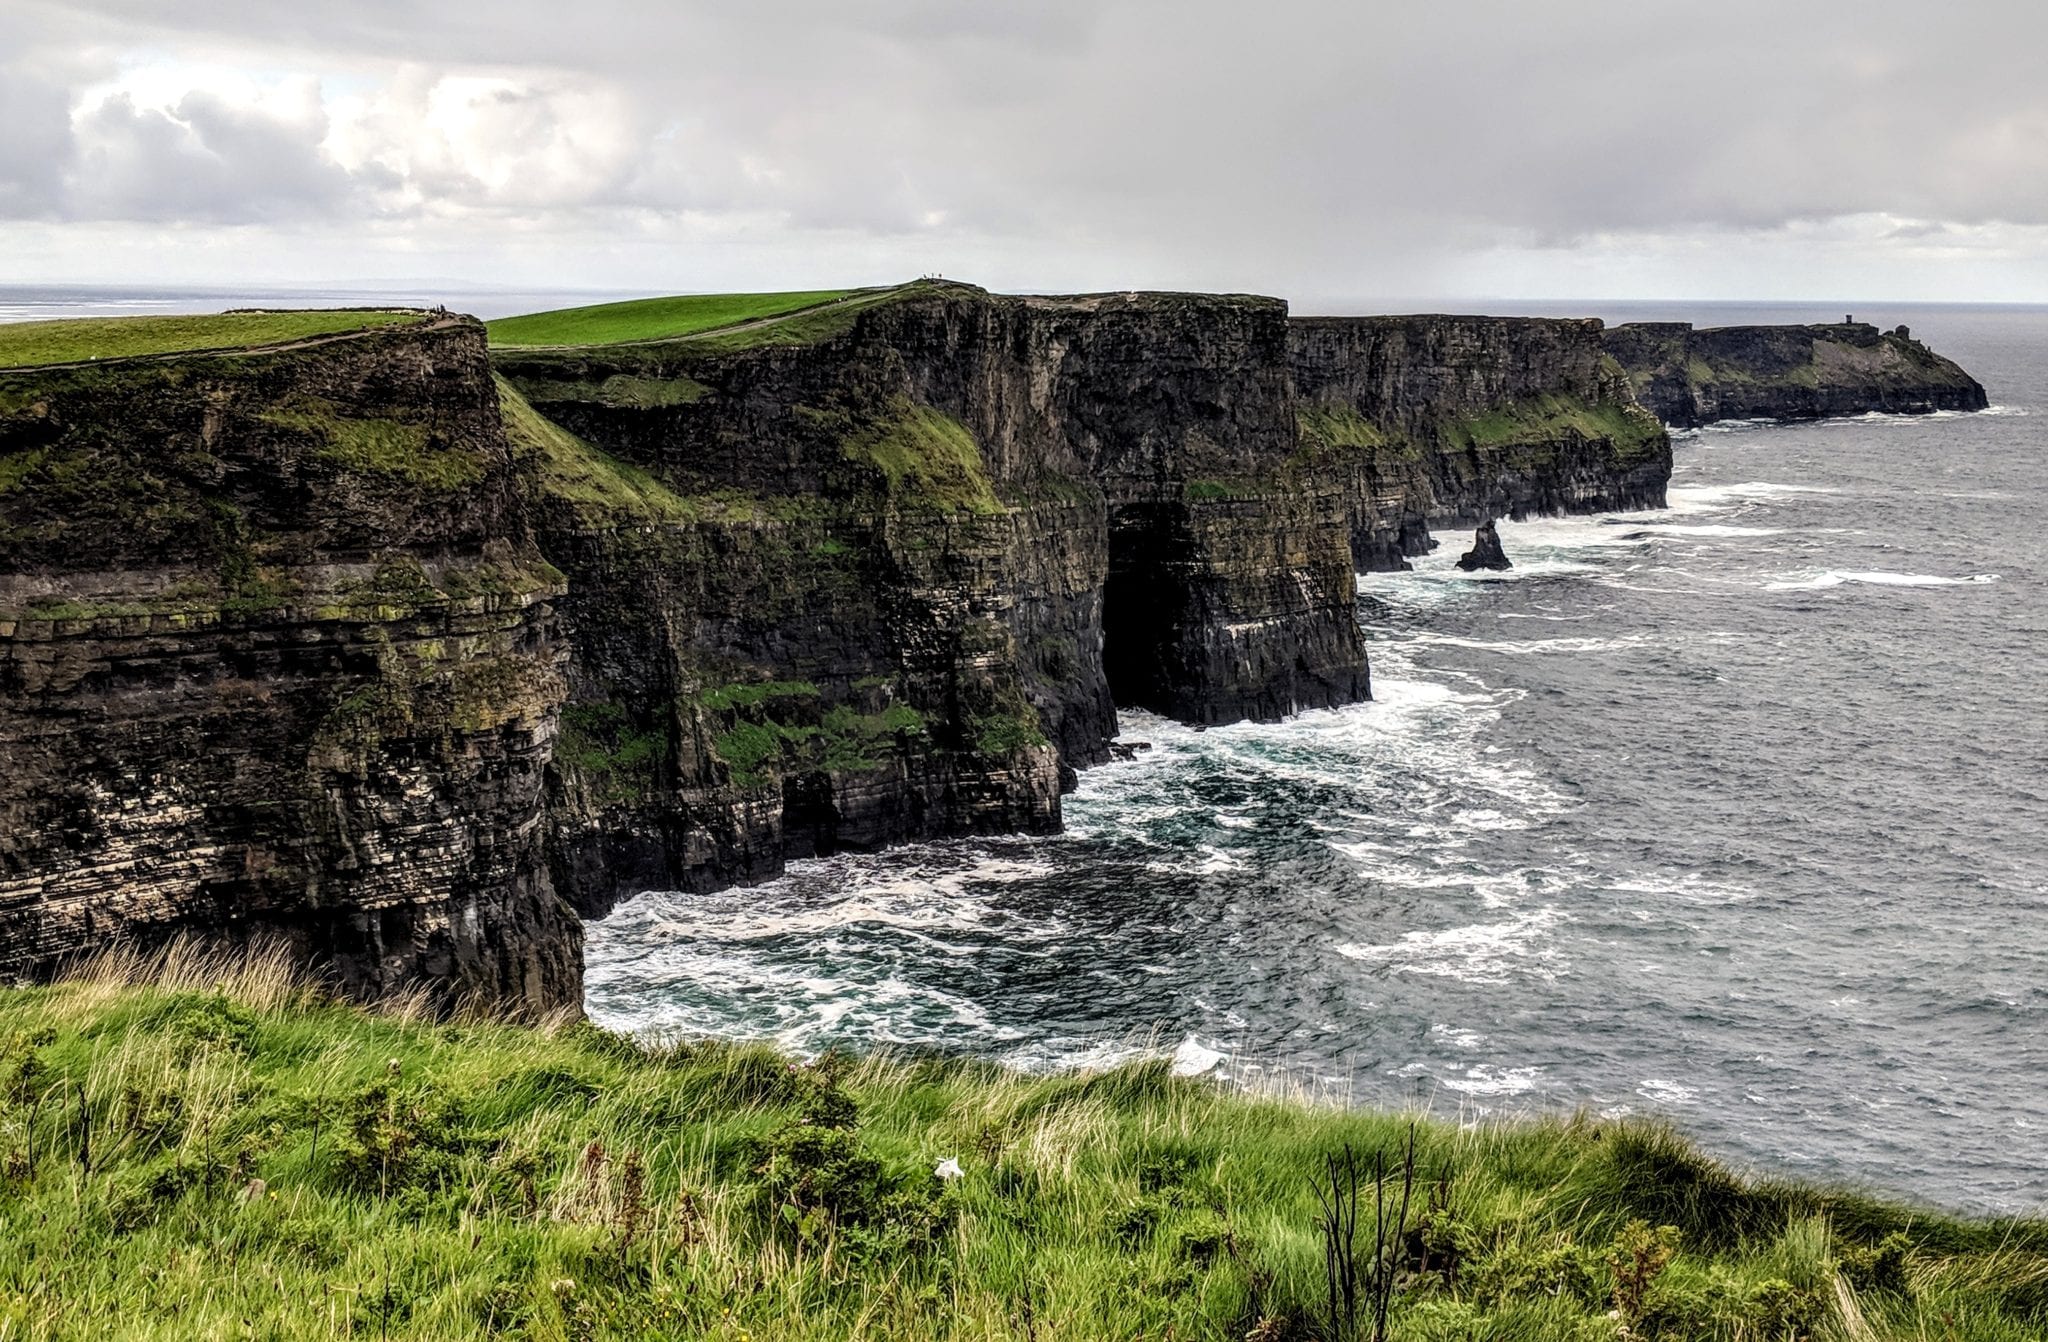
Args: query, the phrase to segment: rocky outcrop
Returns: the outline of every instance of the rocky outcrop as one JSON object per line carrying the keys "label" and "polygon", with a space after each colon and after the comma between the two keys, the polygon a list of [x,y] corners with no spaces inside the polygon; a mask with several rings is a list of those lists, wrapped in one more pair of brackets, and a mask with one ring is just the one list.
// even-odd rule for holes
{"label": "rocky outcrop", "polygon": [[1502,546],[1495,522],[1490,519],[1475,530],[1473,547],[1455,562],[1460,570],[1469,572],[1481,570],[1504,571],[1511,569],[1512,565]]}
{"label": "rocky outcrop", "polygon": [[770,876],[790,857],[937,835],[1056,828],[1060,787],[1074,769],[1107,759],[1118,703],[1207,724],[1351,702],[1367,693],[1342,493],[1298,469],[1284,306],[1271,300],[1168,295],[1004,299],[961,285],[922,285],[852,313],[799,345],[711,340],[499,355],[530,450],[552,476],[542,544],[571,577],[564,617],[577,648],[552,820],[557,877],[591,910],[649,883],[693,889]]}
{"label": "rocky outcrop", "polygon": [[422,984],[439,996],[530,1008],[580,1002],[580,928],[549,882],[540,842],[543,773],[554,744],[564,656],[551,609],[563,586],[527,534],[478,324],[441,319],[283,351],[136,359],[83,369],[0,372],[0,974],[33,974],[116,937],[147,942],[183,931],[230,943],[280,937],[354,995],[376,996]]}
{"label": "rocky outcrop", "polygon": [[1342,482],[1349,498],[1354,550],[1362,570],[1406,568],[1406,559],[1431,547],[1430,527],[1471,527],[1493,518],[1663,507],[1671,466],[1669,434],[1637,404],[1619,367],[1603,350],[1598,320],[1417,316],[1295,319],[1290,325],[1289,360],[1296,387],[1303,451]]}
{"label": "rocky outcrop", "polygon": [[1877,412],[1916,413],[1983,410],[1989,403],[1984,389],[1960,367],[1913,338],[1904,325],[1886,333],[1871,324],[1848,321],[1834,325],[1748,326],[1696,329],[1690,323],[1631,323],[1607,331],[1606,348],[1624,366],[1639,400],[1673,427],[1693,427],[1716,420],[1759,418],[1793,420]]}

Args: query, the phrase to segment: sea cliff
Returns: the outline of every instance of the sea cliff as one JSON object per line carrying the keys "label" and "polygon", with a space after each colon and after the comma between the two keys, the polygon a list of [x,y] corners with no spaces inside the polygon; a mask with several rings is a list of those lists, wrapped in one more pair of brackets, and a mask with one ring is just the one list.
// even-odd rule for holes
{"label": "sea cliff", "polygon": [[580,1000],[580,914],[644,888],[706,889],[768,878],[792,858],[948,835],[1053,831],[1077,770],[1108,759],[1121,704],[1204,725],[1348,704],[1370,692],[1354,575],[1426,548],[1431,524],[1661,503],[1670,445],[1601,347],[1598,323],[1438,317],[1293,320],[1277,299],[1164,293],[1028,298],[920,282],[687,338],[488,351],[476,322],[437,315],[277,346],[0,370],[0,971],[35,976],[95,942],[197,932],[233,944],[278,935],[360,997],[423,985],[438,999],[546,1009]]}
{"label": "sea cliff", "polygon": [[280,937],[358,996],[376,996],[430,981],[446,996],[541,1008],[580,1002],[580,928],[548,882],[540,840],[543,774],[554,744],[566,652],[552,614],[563,580],[532,544],[477,322],[449,317],[269,351],[177,354],[66,368],[0,371],[0,974],[33,973],[112,939],[196,928],[229,943]]}
{"label": "sea cliff", "polygon": [[1430,528],[1467,529],[1495,518],[1663,507],[1671,468],[1670,436],[1636,402],[1623,371],[1604,351],[1599,321],[1451,316],[1301,318],[1291,322],[1289,348],[1303,448],[1345,485],[1355,549],[1362,570],[1406,568],[1406,558],[1433,547]]}
{"label": "sea cliff", "polygon": [[1696,328],[1688,323],[1633,323],[1614,327],[1605,334],[1606,349],[1626,370],[1637,399],[1672,427],[1693,427],[1716,420],[1758,418],[1793,420],[1877,412],[1898,413],[1982,410],[1989,404],[1984,388],[1959,366],[1912,337],[1905,325],[1885,333],[1872,324],[1849,321],[1840,324]]}

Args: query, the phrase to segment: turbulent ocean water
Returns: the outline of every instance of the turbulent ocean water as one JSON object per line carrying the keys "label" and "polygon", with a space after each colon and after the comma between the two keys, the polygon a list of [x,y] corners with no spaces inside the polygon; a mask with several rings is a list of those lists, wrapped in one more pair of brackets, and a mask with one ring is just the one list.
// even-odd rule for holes
{"label": "turbulent ocean water", "polygon": [[[1670,509],[1660,512],[1502,525],[1512,573],[1458,574],[1459,536],[1405,574],[1364,576],[1358,613],[1370,641],[1375,702],[1272,724],[1197,730],[1125,713],[1122,735],[1153,750],[1085,773],[1058,838],[943,843],[800,863],[772,884],[708,895],[644,894],[588,929],[588,1010],[612,1027],[773,1038],[796,1049],[885,1044],[975,1052],[1033,1068],[1100,1063],[1150,1048],[1173,1053],[1183,1069],[1464,1118],[1571,1109],[1666,1114],[1713,1149],[1755,1168],[1881,1187],[1966,1209],[2039,1209],[2048,1203],[2048,553],[2040,511],[2048,435],[2048,314],[1945,308],[1891,313],[1984,380],[1998,408],[1982,415],[1719,426],[1679,438]],[[1710,323],[1833,319],[1832,311],[1603,311],[1613,320],[1670,315]]]}

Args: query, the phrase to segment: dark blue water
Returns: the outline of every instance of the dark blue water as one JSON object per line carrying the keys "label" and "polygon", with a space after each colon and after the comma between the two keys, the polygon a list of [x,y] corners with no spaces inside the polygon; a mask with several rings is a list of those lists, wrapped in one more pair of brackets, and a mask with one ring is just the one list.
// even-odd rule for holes
{"label": "dark blue water", "polygon": [[[1140,760],[1088,772],[1060,838],[944,844],[801,864],[773,885],[706,896],[644,895],[589,929],[589,1010],[608,1024],[775,1037],[800,1048],[835,1042],[941,1044],[1039,1067],[1101,1061],[1147,1046],[1175,1052],[1183,1066],[1370,1103],[1424,1103],[1445,1116],[1573,1108],[1667,1114],[1714,1149],[1756,1167],[1868,1184],[1972,1209],[2048,1207],[2048,875],[2048,544],[2037,506],[2048,481],[2048,317],[2038,311],[1873,309],[1856,315],[1908,323],[1987,382],[1993,414],[1721,427],[1681,438],[1669,512],[1503,526],[1512,574],[1472,578],[1450,568],[1451,545],[1409,574],[1365,577],[1359,615],[1370,636],[1377,703],[1276,724],[1196,732],[1132,713],[1124,736],[1156,743]],[[1780,321],[1840,317],[1841,311],[1636,311],[1601,315]]]}

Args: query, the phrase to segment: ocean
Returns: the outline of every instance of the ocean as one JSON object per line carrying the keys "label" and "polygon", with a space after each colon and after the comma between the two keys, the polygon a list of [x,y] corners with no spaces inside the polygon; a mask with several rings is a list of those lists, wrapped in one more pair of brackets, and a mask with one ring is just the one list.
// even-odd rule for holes
{"label": "ocean", "polygon": [[[800,1051],[838,1044],[970,1052],[1037,1069],[1097,1065],[1155,1050],[1189,1071],[1351,1103],[1410,1106],[1466,1122],[1528,1112],[1657,1113],[1743,1167],[1885,1189],[1971,1212],[2048,1209],[2048,540],[2036,506],[2048,481],[2048,311],[2012,307],[1458,304],[1461,309],[1721,323],[1859,318],[1911,327],[1986,383],[1990,413],[1719,426],[1677,437],[1671,508],[1660,512],[1502,524],[1511,573],[1457,573],[1458,534],[1410,573],[1363,575],[1358,613],[1372,653],[1374,703],[1198,732],[1139,712],[1123,715],[1123,738],[1153,749],[1084,773],[1059,837],[961,841],[802,862],[771,884],[707,895],[642,894],[588,928],[588,1011],[621,1029],[771,1038]],[[223,293],[0,289],[0,319],[393,299],[364,289]],[[490,315],[593,300],[596,295],[412,294]]]}
{"label": "ocean", "polygon": [[[1152,1049],[1228,1080],[1472,1121],[1526,1112],[1658,1113],[1742,1167],[1886,1189],[1962,1210],[2048,1208],[2048,549],[2037,507],[2048,479],[2048,312],[1875,307],[1857,316],[1913,328],[1985,381],[1996,407],[1986,414],[1718,426],[1680,436],[1667,511],[1503,524],[1510,573],[1459,574],[1455,534],[1410,573],[1362,575],[1358,615],[1370,642],[1374,703],[1198,732],[1139,712],[1122,715],[1123,738],[1153,749],[1084,773],[1059,837],[961,841],[800,862],[771,884],[707,895],[643,894],[588,928],[587,1004],[596,1021],[623,1029],[770,1038],[802,1051],[838,1044],[966,1051],[1037,1069],[1096,1065]],[[1592,315],[1734,322],[1837,319],[1840,310],[1587,306]]]}

